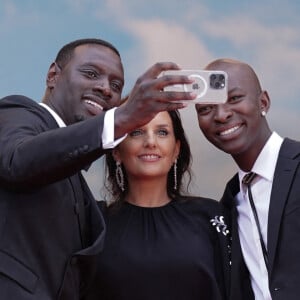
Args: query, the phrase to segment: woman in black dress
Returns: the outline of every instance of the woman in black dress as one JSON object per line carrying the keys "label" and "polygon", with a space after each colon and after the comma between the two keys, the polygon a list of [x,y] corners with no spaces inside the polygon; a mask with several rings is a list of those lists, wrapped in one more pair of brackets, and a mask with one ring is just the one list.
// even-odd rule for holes
{"label": "woman in black dress", "polygon": [[107,154],[108,186],[114,200],[105,210],[107,230],[103,253],[99,256],[98,273],[89,299],[118,300],[218,300],[226,299],[224,280],[227,261],[227,245],[228,231],[222,217],[222,213],[218,202],[207,198],[182,196],[184,174],[190,175],[191,152],[177,111],[160,113],[148,124],[128,134],[125,140],[116,147],[111,154]]}

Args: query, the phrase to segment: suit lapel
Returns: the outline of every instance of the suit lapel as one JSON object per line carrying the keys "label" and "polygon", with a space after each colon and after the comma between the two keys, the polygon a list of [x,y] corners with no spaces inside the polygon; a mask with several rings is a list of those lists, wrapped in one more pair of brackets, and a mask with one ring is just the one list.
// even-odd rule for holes
{"label": "suit lapel", "polygon": [[295,172],[299,163],[297,160],[293,160],[294,156],[299,153],[293,153],[293,149],[299,151],[299,146],[295,148],[290,140],[286,139],[283,144],[280,151],[277,163],[275,170],[272,188],[270,205],[269,209],[268,224],[268,245],[269,269],[269,273],[272,274],[278,239],[280,228],[281,221],[285,205],[288,198],[290,189]]}
{"label": "suit lapel", "polygon": [[243,286],[242,280],[243,281],[244,274],[241,274],[241,270],[245,270],[244,263],[240,246],[239,236],[238,231],[237,214],[237,210],[235,204],[234,196],[239,192],[239,184],[238,175],[236,174],[228,183],[221,201],[230,214],[230,221],[229,223],[231,235],[231,265],[230,288],[230,299],[242,299],[242,295],[243,291],[241,289]]}

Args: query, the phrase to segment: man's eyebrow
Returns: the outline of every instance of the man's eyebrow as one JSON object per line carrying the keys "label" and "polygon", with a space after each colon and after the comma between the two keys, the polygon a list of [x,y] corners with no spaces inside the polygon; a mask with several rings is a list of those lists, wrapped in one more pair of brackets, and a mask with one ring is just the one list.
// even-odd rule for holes
{"label": "man's eyebrow", "polygon": [[243,90],[241,88],[237,87],[233,87],[233,88],[228,90],[228,93],[236,92],[240,92]]}

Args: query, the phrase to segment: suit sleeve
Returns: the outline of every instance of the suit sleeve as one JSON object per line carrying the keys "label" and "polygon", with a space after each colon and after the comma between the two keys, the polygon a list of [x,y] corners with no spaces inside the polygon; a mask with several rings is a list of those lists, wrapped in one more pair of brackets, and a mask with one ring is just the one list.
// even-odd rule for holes
{"label": "suit sleeve", "polygon": [[104,114],[79,123],[62,128],[58,128],[51,116],[43,109],[38,108],[10,107],[0,107],[0,184],[10,187],[28,187],[37,186],[52,183],[72,175],[76,173],[104,154],[101,139],[103,124]]}

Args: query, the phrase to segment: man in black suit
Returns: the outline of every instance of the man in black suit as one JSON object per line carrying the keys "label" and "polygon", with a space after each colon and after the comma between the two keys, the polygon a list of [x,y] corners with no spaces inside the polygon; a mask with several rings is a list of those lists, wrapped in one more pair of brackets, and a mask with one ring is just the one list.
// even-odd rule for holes
{"label": "man in black suit", "polygon": [[[228,98],[225,104],[211,105],[196,105],[199,125],[206,138],[219,149],[231,155],[239,168],[238,172],[228,183],[221,201],[231,214],[232,252],[231,299],[246,299],[251,293],[247,287],[247,282],[249,278],[256,299],[296,300],[300,298],[299,280],[300,270],[300,143],[287,138],[280,137],[277,133],[270,130],[266,117],[270,104],[268,93],[262,89],[258,78],[253,69],[245,63],[239,61],[227,59],[219,59],[209,64],[206,69],[213,70],[225,70],[228,74]],[[254,172],[253,180],[243,183],[244,174]]]}
{"label": "man in black suit", "polygon": [[193,99],[194,95],[187,93],[174,93],[161,91],[168,84],[191,82],[188,78],[183,76],[164,76],[157,78],[161,71],[179,68],[173,63],[157,63],[138,79],[125,104],[115,109],[120,103],[124,80],[123,67],[119,53],[115,47],[106,41],[95,39],[83,39],[69,43],[63,47],[50,67],[47,76],[47,85],[42,104],[23,96],[9,96],[0,100],[0,289],[0,299],[36,299],[41,300],[66,299],[70,300],[83,299],[95,266],[94,257],[101,251],[105,232],[105,227],[102,216],[90,191],[80,172],[101,156],[128,132],[148,122],[160,111],[185,107],[175,101],[182,99]]}

